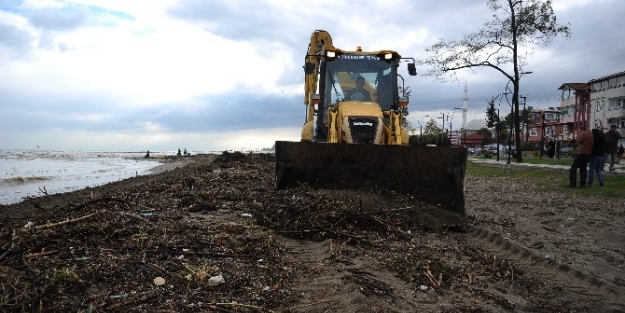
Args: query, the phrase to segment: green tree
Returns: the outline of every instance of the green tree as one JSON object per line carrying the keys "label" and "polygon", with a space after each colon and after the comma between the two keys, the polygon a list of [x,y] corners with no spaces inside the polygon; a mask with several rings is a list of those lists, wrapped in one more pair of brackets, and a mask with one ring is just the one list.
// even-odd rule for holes
{"label": "green tree", "polygon": [[495,100],[494,98],[489,101],[487,101],[486,120],[486,126],[490,128],[492,128],[499,124],[499,118],[497,110],[496,111],[494,104]]}
{"label": "green tree", "polygon": [[[513,84],[513,93],[512,102],[515,114],[515,134],[517,151],[521,150],[521,144],[519,127],[519,95],[521,75],[531,73],[523,71],[526,55],[530,54],[533,46],[546,46],[555,36],[562,35],[568,39],[571,33],[568,26],[562,26],[557,23],[551,0],[487,0],[487,7],[494,12],[492,20],[486,22],[482,28],[458,41],[446,41],[442,39],[427,49],[431,55],[424,60],[419,60],[419,64],[432,66],[427,75],[442,78],[448,74],[454,76],[458,70],[480,67],[492,68],[505,76],[508,82]],[[516,157],[518,162],[522,162],[522,156],[519,152]],[[521,51],[521,47],[529,49]]]}
{"label": "green tree", "polygon": [[436,121],[432,117],[426,124],[423,130],[424,135],[429,136],[434,136],[441,135],[442,131],[441,127],[438,126]]}
{"label": "green tree", "polygon": [[532,123],[532,121],[530,117],[530,112],[534,111],[532,106],[528,106],[528,107],[523,109],[521,115],[521,121],[523,124],[523,128],[525,131],[525,142],[527,143],[529,140],[529,132],[527,129],[528,125]]}
{"label": "green tree", "polygon": [[[407,118],[409,114],[408,107],[403,107],[401,113],[402,111],[402,114],[401,127],[409,132],[409,134],[414,135],[416,130],[415,128],[412,124]],[[411,95],[411,91],[409,86],[404,88],[403,86],[399,85],[398,88],[399,94],[409,98]]]}
{"label": "green tree", "polygon": [[491,130],[490,130],[487,128],[483,128],[477,131],[476,130],[476,134],[481,135],[483,138],[482,144],[485,145],[489,144],[492,142],[493,138]]}

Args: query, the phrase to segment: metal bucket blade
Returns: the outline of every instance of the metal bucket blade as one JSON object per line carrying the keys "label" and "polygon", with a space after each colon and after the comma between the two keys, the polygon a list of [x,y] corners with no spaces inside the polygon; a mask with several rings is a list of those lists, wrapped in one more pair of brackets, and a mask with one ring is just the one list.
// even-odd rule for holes
{"label": "metal bucket blade", "polygon": [[277,141],[275,146],[276,164],[276,188],[281,189],[295,187],[301,184],[307,184],[313,188],[334,189],[352,189],[373,188],[386,189],[411,195],[429,203],[438,204],[465,217],[464,181],[467,157],[467,148],[425,147],[378,145],[338,144]]}

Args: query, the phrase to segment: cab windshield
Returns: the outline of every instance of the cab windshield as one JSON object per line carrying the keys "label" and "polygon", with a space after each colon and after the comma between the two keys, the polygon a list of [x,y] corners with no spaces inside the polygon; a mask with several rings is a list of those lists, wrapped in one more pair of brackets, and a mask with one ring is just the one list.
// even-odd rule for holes
{"label": "cab windshield", "polygon": [[[394,104],[394,99],[397,88],[395,82],[395,61],[384,60],[376,55],[348,54],[343,54],[327,61],[326,66],[326,73],[324,91],[325,103],[335,104],[341,101],[367,101],[376,102],[381,106],[382,110],[389,110]],[[364,83],[359,87],[357,81],[364,79]],[[358,91],[358,89],[364,89],[364,91]]]}

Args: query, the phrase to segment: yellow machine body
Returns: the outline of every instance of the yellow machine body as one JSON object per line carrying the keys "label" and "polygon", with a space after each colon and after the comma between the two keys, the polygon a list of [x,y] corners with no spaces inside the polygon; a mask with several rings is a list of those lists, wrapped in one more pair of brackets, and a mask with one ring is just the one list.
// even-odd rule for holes
{"label": "yellow machine body", "polygon": [[276,142],[276,188],[290,188],[304,183],[321,188],[350,188],[375,187],[408,193],[432,202],[443,204],[451,210],[464,215],[464,177],[467,154],[466,149],[452,148],[416,148],[408,145],[408,133],[404,121],[408,113],[407,107],[409,95],[405,94],[404,79],[398,72],[400,63],[408,59],[413,61],[406,67],[410,76],[416,75],[414,59],[401,57],[398,53],[392,50],[362,51],[359,46],[356,50],[344,50],[335,47],[329,32],[318,30],[312,33],[305,64],[304,102],[306,113],[301,132],[301,142]]}

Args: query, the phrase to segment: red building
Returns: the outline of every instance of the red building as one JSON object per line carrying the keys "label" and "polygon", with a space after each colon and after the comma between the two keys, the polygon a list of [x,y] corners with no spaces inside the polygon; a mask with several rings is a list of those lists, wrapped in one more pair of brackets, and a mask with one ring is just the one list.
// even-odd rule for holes
{"label": "red building", "polygon": [[588,119],[590,107],[589,103],[590,87],[585,83],[564,83],[559,88],[562,92],[559,107],[552,107],[540,109],[534,109],[529,113],[530,121],[527,127],[526,137],[528,142],[533,142],[537,143],[546,137],[551,137],[559,141],[569,141],[575,138],[577,129],[583,124],[589,129],[589,123]]}

